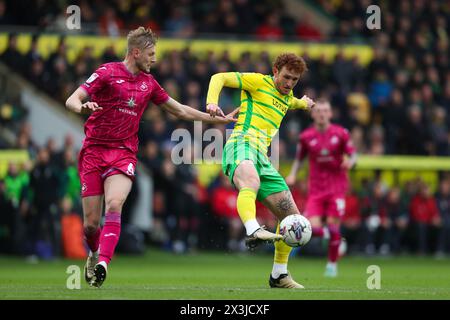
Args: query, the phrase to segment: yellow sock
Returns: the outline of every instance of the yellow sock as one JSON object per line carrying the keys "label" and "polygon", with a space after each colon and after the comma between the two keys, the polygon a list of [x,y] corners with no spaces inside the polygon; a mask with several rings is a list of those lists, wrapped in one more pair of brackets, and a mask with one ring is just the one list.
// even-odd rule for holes
{"label": "yellow sock", "polygon": [[[285,264],[287,265],[290,253],[292,249],[292,247],[288,246],[284,241],[280,240],[281,241],[276,241],[274,244],[275,248],[274,261],[274,263],[279,264]],[[279,234],[279,222],[278,224],[276,233]]]}
{"label": "yellow sock", "polygon": [[250,188],[242,188],[239,192],[237,200],[237,209],[240,217],[244,224],[248,221],[252,219],[256,219],[256,203],[255,205],[256,198],[256,194],[254,190]]}
{"label": "yellow sock", "polygon": [[247,234],[248,235],[252,234],[256,230],[260,227],[256,219],[256,203],[255,205],[256,197],[256,193],[253,189],[249,188],[241,188],[237,200],[237,209],[240,217],[245,226]]}

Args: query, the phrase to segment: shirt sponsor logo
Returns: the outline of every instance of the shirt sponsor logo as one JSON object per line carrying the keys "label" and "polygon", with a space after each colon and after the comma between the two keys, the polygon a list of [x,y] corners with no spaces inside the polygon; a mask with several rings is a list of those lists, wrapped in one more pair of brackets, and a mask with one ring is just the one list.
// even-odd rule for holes
{"label": "shirt sponsor logo", "polygon": [[283,105],[279,102],[277,100],[273,99],[273,105],[279,109],[284,113],[286,113],[288,108],[287,107]]}
{"label": "shirt sponsor logo", "polygon": [[133,177],[134,173],[134,167],[132,163],[131,162],[128,166],[126,174],[127,173],[128,175],[132,175]]}
{"label": "shirt sponsor logo", "polygon": [[118,109],[119,111],[133,116],[137,116],[137,113],[133,111],[125,109],[119,108]]}
{"label": "shirt sponsor logo", "polygon": [[118,236],[114,233],[109,233],[104,235],[106,236],[104,237],[116,236]]}
{"label": "shirt sponsor logo", "polygon": [[91,83],[96,80],[99,76],[97,73],[93,73],[86,81],[86,83],[89,83],[87,84]]}

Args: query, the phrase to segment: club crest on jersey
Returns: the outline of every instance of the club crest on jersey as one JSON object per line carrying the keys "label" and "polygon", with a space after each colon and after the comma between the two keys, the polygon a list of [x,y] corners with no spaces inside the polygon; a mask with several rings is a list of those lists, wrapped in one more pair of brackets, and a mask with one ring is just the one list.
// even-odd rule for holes
{"label": "club crest on jersey", "polygon": [[131,97],[127,102],[127,106],[130,107],[134,107],[136,105],[135,101],[133,97]]}
{"label": "club crest on jersey", "polygon": [[320,154],[323,156],[327,156],[329,154],[329,150],[325,148],[323,149],[321,149]]}
{"label": "club crest on jersey", "polygon": [[144,82],[143,82],[140,87],[140,90],[143,91],[147,91],[148,89],[148,87],[146,83]]}
{"label": "club crest on jersey", "polygon": [[331,144],[337,144],[339,140],[339,138],[335,135],[334,134],[330,141]]}

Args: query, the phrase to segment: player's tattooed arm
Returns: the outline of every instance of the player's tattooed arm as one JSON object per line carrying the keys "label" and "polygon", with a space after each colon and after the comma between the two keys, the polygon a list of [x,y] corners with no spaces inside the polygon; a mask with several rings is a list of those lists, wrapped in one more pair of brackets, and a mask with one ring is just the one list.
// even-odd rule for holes
{"label": "player's tattooed arm", "polygon": [[102,108],[95,102],[93,102],[89,101],[84,103],[82,102],[88,98],[88,94],[86,92],[83,88],[79,88],[67,99],[65,104],[67,108],[74,112],[84,114],[89,114],[98,110],[102,110]]}

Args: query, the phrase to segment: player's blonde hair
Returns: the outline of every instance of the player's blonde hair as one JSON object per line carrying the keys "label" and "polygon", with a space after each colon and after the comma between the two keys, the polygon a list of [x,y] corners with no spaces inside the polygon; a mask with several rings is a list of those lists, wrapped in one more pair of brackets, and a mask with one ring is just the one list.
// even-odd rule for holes
{"label": "player's blonde hair", "polygon": [[129,32],[127,38],[128,45],[127,49],[127,53],[130,53],[133,48],[145,49],[146,48],[155,45],[157,41],[157,38],[155,34],[150,28],[146,28],[142,26],[141,26],[136,29]]}

